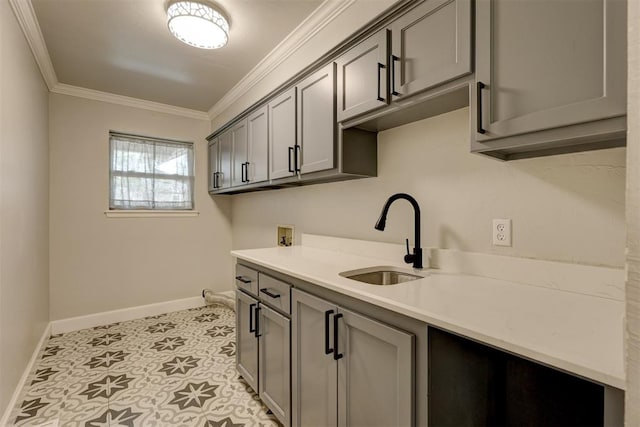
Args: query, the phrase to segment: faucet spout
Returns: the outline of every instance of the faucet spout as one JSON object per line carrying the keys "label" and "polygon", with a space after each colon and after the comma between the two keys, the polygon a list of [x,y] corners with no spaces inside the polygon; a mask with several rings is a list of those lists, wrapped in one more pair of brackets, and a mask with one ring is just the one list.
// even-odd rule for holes
{"label": "faucet spout", "polygon": [[380,231],[384,231],[386,224],[386,220],[390,206],[394,202],[399,199],[404,199],[411,203],[414,210],[414,245],[413,254],[406,253],[405,262],[409,263],[413,263],[413,268],[421,269],[423,268],[422,259],[422,249],[420,245],[420,229],[421,221],[420,208],[416,200],[408,194],[404,193],[397,193],[388,198],[382,210],[380,217],[376,223],[374,228]]}

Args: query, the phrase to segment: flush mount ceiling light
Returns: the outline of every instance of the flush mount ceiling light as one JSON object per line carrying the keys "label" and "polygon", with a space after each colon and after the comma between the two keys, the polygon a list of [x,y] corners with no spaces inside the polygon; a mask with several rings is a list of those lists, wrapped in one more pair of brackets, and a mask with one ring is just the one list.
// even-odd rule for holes
{"label": "flush mount ceiling light", "polygon": [[227,21],[223,15],[208,4],[200,2],[180,0],[171,3],[167,8],[168,22],[168,26],[171,33],[178,39],[187,44],[198,48],[207,49],[215,49],[223,47],[227,43],[228,39],[229,26]]}

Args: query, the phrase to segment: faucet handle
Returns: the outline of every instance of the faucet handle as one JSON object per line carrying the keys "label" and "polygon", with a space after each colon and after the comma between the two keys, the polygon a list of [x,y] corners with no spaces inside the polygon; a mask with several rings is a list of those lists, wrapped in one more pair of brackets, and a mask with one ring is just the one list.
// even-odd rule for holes
{"label": "faucet handle", "polygon": [[414,254],[411,254],[409,247],[409,240],[407,237],[406,242],[406,250],[407,252],[404,258],[405,263],[413,263],[415,256]]}

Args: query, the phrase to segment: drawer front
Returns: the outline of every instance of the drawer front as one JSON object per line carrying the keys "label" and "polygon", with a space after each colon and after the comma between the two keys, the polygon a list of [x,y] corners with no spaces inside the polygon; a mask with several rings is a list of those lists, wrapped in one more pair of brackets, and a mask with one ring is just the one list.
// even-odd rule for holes
{"label": "drawer front", "polygon": [[290,306],[290,291],[291,285],[259,272],[259,297],[262,302],[290,316],[291,309]]}
{"label": "drawer front", "polygon": [[239,264],[236,264],[236,274],[235,278],[237,287],[253,295],[258,296],[258,272],[254,270]]}

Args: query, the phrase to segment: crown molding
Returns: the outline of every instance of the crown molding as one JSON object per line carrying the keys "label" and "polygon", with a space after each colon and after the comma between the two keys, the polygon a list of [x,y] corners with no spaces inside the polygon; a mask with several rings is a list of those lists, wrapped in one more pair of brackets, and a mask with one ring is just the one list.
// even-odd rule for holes
{"label": "crown molding", "polygon": [[250,71],[214,105],[208,110],[208,115],[211,120],[221,113],[249,91],[272,71],[297,51],[309,40],[353,4],[357,0],[326,0],[316,9]]}
{"label": "crown molding", "polygon": [[8,0],[11,6],[18,22],[32,51],[33,55],[48,88],[50,90],[58,84],[58,80],[52,63],[34,10],[32,5],[31,0]]}
{"label": "crown molding", "polygon": [[74,86],[61,83],[59,83],[50,91],[55,93],[110,103],[153,111],[202,120],[210,120],[208,114],[204,112],[176,106],[131,97]]}

